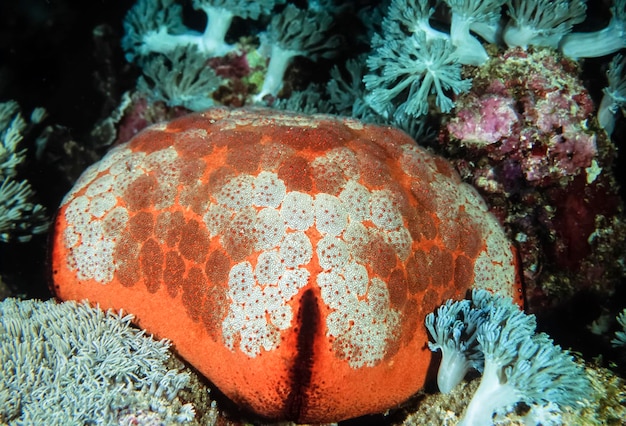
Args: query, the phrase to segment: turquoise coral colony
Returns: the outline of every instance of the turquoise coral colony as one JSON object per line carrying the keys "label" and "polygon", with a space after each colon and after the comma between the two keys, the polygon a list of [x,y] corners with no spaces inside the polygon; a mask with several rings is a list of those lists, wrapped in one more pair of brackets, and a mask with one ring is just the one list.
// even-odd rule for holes
{"label": "turquoise coral colony", "polygon": [[[570,335],[594,334],[623,375],[626,344],[626,305],[614,296],[626,294],[626,224],[614,164],[625,130],[623,114],[626,105],[626,0],[613,0],[601,19],[589,20],[592,4],[583,0],[394,0],[367,2],[260,0],[136,0],[123,17],[123,36],[116,42],[138,77],[124,94],[110,101],[118,106],[100,121],[78,151],[91,162],[107,147],[127,141],[147,125],[216,106],[261,107],[348,116],[365,122],[400,127],[422,145],[449,159],[464,180],[476,188],[516,246],[524,289],[524,310],[506,297],[475,289],[465,300],[442,300],[439,309],[425,317],[430,349],[441,354],[436,378],[438,390],[445,395],[456,394],[465,379],[480,375],[478,386],[453,419],[461,425],[488,425],[523,408],[531,413],[550,412],[552,417],[532,424],[566,424],[566,413],[585,424],[618,424],[619,413],[598,421],[599,411],[588,407],[620,405],[599,392],[588,371],[591,362],[560,347],[583,345]],[[169,342],[152,340],[130,326],[132,315],[100,311],[85,304],[44,302],[6,298],[25,294],[27,284],[15,284],[0,303],[0,423],[21,424],[53,424],[87,424],[98,417],[105,424],[191,424],[200,410],[182,396],[190,375],[167,365]],[[58,199],[45,207],[36,199],[39,186],[28,183],[26,166],[55,157],[51,167],[76,179],[70,165],[75,146],[59,138],[58,127],[40,125],[56,118],[37,107],[26,121],[17,101],[6,100],[0,83],[0,242],[8,251],[45,233]],[[559,332],[549,338],[545,322],[577,308],[577,301],[589,294],[595,304],[559,345]],[[63,410],[71,393],[80,394],[81,409]],[[595,63],[594,87],[582,72]],[[96,403],[94,395],[104,395],[109,406]],[[80,384],[71,383],[72,374],[81,376]],[[63,387],[50,387],[60,379]],[[0,278],[6,280],[3,263]],[[48,397],[47,405],[36,405]]]}
{"label": "turquoise coral colony", "polygon": [[431,350],[442,350],[442,359],[439,367],[437,381],[440,392],[448,393],[463,380],[470,368],[480,371],[482,375],[479,386],[469,403],[466,411],[458,425],[489,425],[493,414],[521,401],[531,405],[531,410],[536,405],[541,406],[550,403],[560,406],[581,404],[590,392],[590,387],[580,366],[544,333],[536,333],[536,322],[534,316],[525,314],[508,298],[491,294],[484,290],[473,290],[471,300],[449,301],[426,318],[426,325],[435,343],[429,343]]}

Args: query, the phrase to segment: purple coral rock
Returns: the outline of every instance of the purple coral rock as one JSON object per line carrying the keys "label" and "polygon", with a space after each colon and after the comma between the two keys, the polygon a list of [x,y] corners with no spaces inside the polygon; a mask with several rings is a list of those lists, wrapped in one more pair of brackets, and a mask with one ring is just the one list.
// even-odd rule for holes
{"label": "purple coral rock", "polygon": [[477,187],[517,242],[525,281],[528,306],[534,312],[577,289],[604,286],[604,291],[610,293],[622,271],[614,266],[621,263],[622,253],[615,248],[626,238],[626,227],[617,215],[621,205],[611,169],[615,148],[594,120],[595,105],[579,78],[577,64],[548,49],[535,48],[527,50],[510,49],[493,58],[469,75],[473,79],[472,90],[457,97],[455,113],[449,118],[438,139],[465,179]]}
{"label": "purple coral rock", "polygon": [[504,138],[511,136],[514,126],[518,123],[519,119],[514,107],[514,99],[495,94],[487,94],[479,97],[474,96],[466,105],[466,107],[458,111],[456,115],[448,125],[448,129],[452,136],[458,139],[462,142],[470,142],[478,145],[483,144],[492,144]]}

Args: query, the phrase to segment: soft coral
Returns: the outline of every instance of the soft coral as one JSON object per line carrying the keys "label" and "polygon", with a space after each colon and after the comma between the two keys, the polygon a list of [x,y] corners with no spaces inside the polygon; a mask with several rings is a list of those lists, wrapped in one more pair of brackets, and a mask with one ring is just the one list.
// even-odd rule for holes
{"label": "soft coral", "polygon": [[458,424],[462,426],[471,425],[476,426],[492,424],[491,419],[494,412],[522,401],[531,404],[545,404],[550,402],[559,405],[571,405],[579,403],[588,394],[589,384],[580,366],[544,333],[535,334],[536,322],[534,315],[527,315],[515,305],[510,298],[492,294],[485,290],[473,290],[471,301],[448,302],[426,318],[426,325],[435,343],[430,345],[431,349],[442,348],[443,356],[438,375],[438,382],[443,391],[449,391],[456,383],[460,382],[470,366],[483,371],[481,382],[468,406],[465,414]]}
{"label": "soft coral", "polygon": [[262,0],[253,2],[242,0],[193,0],[193,7],[203,11],[207,17],[207,22],[204,32],[200,33],[189,29],[182,22],[182,8],[171,0],[139,0],[127,15],[124,24],[126,34],[122,41],[123,48],[128,51],[129,61],[137,55],[142,56],[151,52],[168,53],[178,48],[192,45],[196,46],[199,52],[208,57],[222,56],[235,48],[225,42],[225,37],[234,17],[258,19],[260,15],[269,13],[276,4],[284,3],[284,0]]}

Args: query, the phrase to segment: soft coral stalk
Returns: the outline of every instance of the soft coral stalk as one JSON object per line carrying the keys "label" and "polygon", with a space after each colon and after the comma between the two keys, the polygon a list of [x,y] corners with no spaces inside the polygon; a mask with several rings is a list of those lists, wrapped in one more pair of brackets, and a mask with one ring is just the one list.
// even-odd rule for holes
{"label": "soft coral stalk", "polygon": [[161,39],[163,44],[159,46],[158,51],[171,50],[177,46],[179,41],[176,37],[181,36],[187,30],[182,21],[182,7],[171,0],[138,0],[132,8],[127,13],[123,23],[125,34],[121,41],[122,46],[126,53],[126,59],[131,62],[137,57],[145,56],[157,47],[145,42],[147,38]]}
{"label": "soft coral stalk", "polygon": [[458,424],[462,426],[474,426],[491,425],[492,416],[494,412],[522,401],[531,404],[541,404],[572,405],[584,398],[588,388],[588,382],[579,366],[544,333],[535,334],[536,324],[534,315],[527,315],[507,297],[491,293],[485,290],[474,289],[471,300],[449,301],[426,317],[425,324],[434,342],[429,344],[431,351],[442,349],[442,358],[438,373],[438,385],[442,393],[448,393],[461,381],[471,367],[483,372],[481,382],[467,408],[465,415]]}
{"label": "soft coral stalk", "polygon": [[589,387],[580,367],[545,334],[541,333],[531,337],[522,335],[520,339],[502,336],[505,330],[491,324],[486,326],[480,339],[483,347],[488,346],[485,350],[485,365],[481,382],[469,405],[463,418],[457,425],[462,426],[471,426],[491,425],[493,412],[521,401],[532,404],[553,402],[558,405],[574,405],[581,402],[588,393]]}
{"label": "soft coral stalk", "polygon": [[311,59],[332,56],[339,43],[339,39],[335,37],[329,37],[327,33],[332,23],[332,17],[324,12],[319,12],[311,9],[303,10],[289,4],[281,13],[273,18],[268,29],[264,42],[271,47],[270,58],[266,75],[261,90],[255,97],[255,101],[260,102],[267,96],[276,96],[282,87],[284,75],[294,57],[305,55]]}
{"label": "soft coral stalk", "polygon": [[473,309],[469,300],[455,301],[450,300],[432,313],[427,315],[425,323],[433,341],[429,343],[429,348],[433,351],[441,350],[442,357],[437,376],[437,382],[439,389],[442,393],[449,393],[460,383],[471,368],[482,370],[483,357],[476,339],[476,333],[477,327],[484,316],[484,311]]}
{"label": "soft coral stalk", "polygon": [[233,18],[238,17],[245,18],[258,19],[261,14],[269,14],[276,4],[284,3],[285,0],[257,0],[253,1],[245,0],[193,0],[194,8],[201,10],[207,15],[207,26],[199,41],[200,52],[205,52],[213,56],[221,56],[233,50],[233,46],[229,45],[225,41],[226,34],[231,25]]}
{"label": "soft coral stalk", "polygon": [[182,24],[182,8],[171,0],[139,0],[127,15],[124,24],[126,35],[122,41],[123,48],[129,51],[129,61],[136,55],[145,55],[151,52],[168,53],[180,47],[192,45],[196,46],[199,52],[207,57],[221,56],[233,50],[233,46],[226,43],[225,38],[228,30],[234,17],[257,19],[260,15],[269,13],[276,3],[284,3],[284,0],[263,0],[251,2],[244,0],[193,0],[193,7],[203,11],[207,17],[207,23],[205,29],[202,33],[190,30]]}
{"label": "soft coral stalk", "polygon": [[452,17],[450,29],[450,35],[452,43],[457,49],[456,53],[461,63],[469,65],[482,65],[488,58],[488,54],[480,42],[474,36],[470,34],[470,28],[474,23],[483,22],[487,24],[492,24],[498,21],[500,16],[500,9],[506,0],[490,0],[486,1],[466,0],[445,0],[451,9],[452,13]]}
{"label": "soft coral stalk", "polygon": [[611,7],[612,17],[607,27],[599,31],[579,33],[578,32],[569,34],[563,39],[560,48],[563,54],[572,58],[598,57],[608,55],[618,51],[626,47],[626,0],[615,0],[612,9]]}

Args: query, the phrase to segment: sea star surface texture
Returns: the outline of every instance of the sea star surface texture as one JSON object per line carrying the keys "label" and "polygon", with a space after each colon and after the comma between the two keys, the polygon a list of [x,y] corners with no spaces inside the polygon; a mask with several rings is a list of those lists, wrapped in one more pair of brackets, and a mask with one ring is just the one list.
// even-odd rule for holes
{"label": "sea star surface texture", "polygon": [[158,337],[170,339],[178,353],[238,404],[264,417],[305,422],[330,422],[385,410],[407,399],[424,385],[431,356],[423,317],[448,298],[463,298],[469,288],[480,287],[515,296],[516,270],[511,244],[475,189],[463,183],[447,161],[431,154],[399,130],[328,116],[310,116],[267,110],[213,109],[147,128],[125,144],[114,147],[102,160],[88,168],[62,203],[56,219],[52,253],[53,288],[60,299],[87,300],[136,315],[136,324]]}

